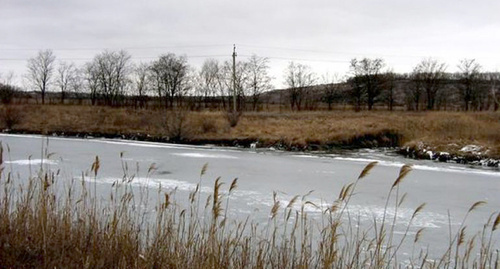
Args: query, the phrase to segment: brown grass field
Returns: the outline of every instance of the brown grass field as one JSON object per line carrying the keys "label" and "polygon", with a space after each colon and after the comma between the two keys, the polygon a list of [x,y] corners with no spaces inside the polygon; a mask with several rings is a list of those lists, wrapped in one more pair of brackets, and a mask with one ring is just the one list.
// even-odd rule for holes
{"label": "brown grass field", "polygon": [[41,133],[45,134],[60,133],[70,134],[79,133],[92,133],[96,135],[138,135],[160,138],[164,141],[168,140],[187,143],[199,143],[230,144],[237,140],[242,145],[258,140],[261,146],[282,146],[287,149],[328,149],[339,146],[350,147],[403,146],[414,146],[422,143],[431,150],[445,151],[457,154],[463,146],[473,144],[482,146],[489,157],[500,157],[500,112],[410,112],[366,111],[357,113],[349,111],[286,112],[247,112],[242,115],[236,127],[230,127],[225,112],[215,111],[191,112],[175,112],[163,110],[62,105],[16,105],[7,109],[3,106],[1,124],[7,129],[5,118],[17,118],[11,126],[12,132]]}

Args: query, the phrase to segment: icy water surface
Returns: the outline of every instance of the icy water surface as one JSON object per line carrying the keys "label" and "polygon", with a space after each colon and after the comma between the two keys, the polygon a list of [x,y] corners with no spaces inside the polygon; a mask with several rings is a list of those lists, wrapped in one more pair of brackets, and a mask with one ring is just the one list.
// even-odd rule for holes
{"label": "icy water surface", "polygon": [[[477,201],[487,201],[486,205],[480,207],[469,216],[467,226],[469,231],[479,231],[492,213],[500,211],[500,174],[497,170],[477,169],[459,165],[410,160],[387,152],[368,150],[345,152],[338,154],[302,154],[264,150],[246,150],[205,146],[193,146],[99,139],[89,139],[49,138],[48,152],[53,153],[48,160],[42,158],[48,139],[37,136],[2,135],[0,139],[4,146],[8,145],[10,152],[3,151],[5,164],[20,174],[20,178],[34,172],[42,164],[60,172],[62,178],[83,178],[89,170],[96,155],[101,159],[101,166],[97,180],[100,189],[109,186],[124,175],[124,162],[130,174],[137,174],[131,184],[138,186],[147,186],[153,189],[161,187],[166,190],[177,189],[177,197],[185,197],[193,190],[200,179],[200,169],[208,162],[208,169],[202,180],[202,193],[208,194],[213,191],[213,183],[218,176],[226,183],[225,189],[234,178],[238,178],[238,188],[231,197],[231,216],[244,219],[251,214],[253,221],[266,222],[273,203],[272,194],[275,190],[284,207],[292,197],[313,191],[306,199],[318,205],[328,206],[337,198],[342,186],[353,182],[368,162],[376,160],[380,162],[358,186],[349,208],[350,215],[359,219],[364,226],[369,227],[374,219],[382,219],[387,195],[403,163],[413,164],[413,170],[400,186],[400,194],[407,192],[406,200],[397,213],[395,234],[402,234],[415,208],[426,202],[425,210],[416,218],[410,231],[410,237],[420,228],[425,228],[420,247],[432,246],[432,252],[443,253],[449,238],[449,229],[456,231],[469,207]],[[310,217],[320,219],[321,211],[311,205],[305,207]],[[390,219],[394,212],[394,206],[392,202],[386,213]],[[157,171],[149,176],[147,172],[153,162]],[[402,252],[411,252],[409,247]],[[500,245],[497,238],[496,249]],[[295,206],[300,209],[300,202]]]}

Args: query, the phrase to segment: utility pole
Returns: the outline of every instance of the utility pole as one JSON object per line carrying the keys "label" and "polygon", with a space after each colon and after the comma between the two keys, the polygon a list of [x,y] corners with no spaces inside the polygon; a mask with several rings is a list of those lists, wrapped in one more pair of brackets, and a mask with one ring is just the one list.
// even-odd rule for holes
{"label": "utility pole", "polygon": [[232,65],[233,71],[232,77],[233,83],[233,112],[236,113],[237,109],[237,104],[236,93],[237,95],[236,86],[236,55],[237,57],[236,51],[236,47],[234,43],[233,48],[233,55],[232,53],[233,67]]}

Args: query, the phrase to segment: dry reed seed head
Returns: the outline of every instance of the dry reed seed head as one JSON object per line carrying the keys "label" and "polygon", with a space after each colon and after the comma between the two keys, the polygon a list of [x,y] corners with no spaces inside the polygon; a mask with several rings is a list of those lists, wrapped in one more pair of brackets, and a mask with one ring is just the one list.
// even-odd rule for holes
{"label": "dry reed seed head", "polygon": [[314,190],[310,190],[309,192],[302,196],[302,201],[306,199],[305,198],[314,192]]}
{"label": "dry reed seed head", "polygon": [[289,208],[287,209],[291,208],[296,201],[299,197],[299,195],[297,195],[293,197],[289,202],[286,208]]}
{"label": "dry reed seed head", "polygon": [[149,168],[148,170],[148,174],[152,172],[152,171],[156,171],[157,170],[156,165],[156,163],[152,163]]}
{"label": "dry reed seed head", "polygon": [[320,207],[313,202],[311,201],[307,201],[303,204],[308,205],[310,205],[314,207],[316,209],[320,209]]}
{"label": "dry reed seed head", "polygon": [[414,239],[414,243],[417,243],[422,235],[423,232],[425,228],[420,228],[417,232]]}
{"label": "dry reed seed head", "polygon": [[214,219],[215,219],[220,215],[221,207],[221,203],[220,199],[221,197],[220,193],[220,189],[223,184],[223,182],[220,182],[220,177],[218,177],[215,182],[214,185],[213,204],[212,210],[213,210]]}
{"label": "dry reed seed head", "polygon": [[189,199],[192,205],[195,201],[197,196],[197,193],[199,189],[199,184],[196,184],[196,185],[195,189],[191,192],[189,194]]}
{"label": "dry reed seed head", "polygon": [[342,200],[342,197],[344,197],[344,194],[346,186],[345,184],[343,187],[342,185],[342,188],[339,194],[338,199],[338,200]]}
{"label": "dry reed seed head", "polygon": [[229,193],[230,193],[235,189],[237,188],[237,184],[238,178],[235,178],[232,182],[229,189]]}
{"label": "dry reed seed head", "polygon": [[209,207],[210,204],[212,199],[212,195],[208,195],[206,201],[205,205],[205,209]]}
{"label": "dry reed seed head", "polygon": [[208,163],[205,163],[202,168],[200,173],[200,177],[202,177],[206,172],[208,167]]}
{"label": "dry reed seed head", "polygon": [[168,193],[166,193],[164,194],[165,198],[164,207],[165,209],[169,207],[170,203],[170,197]]}
{"label": "dry reed seed head", "polygon": [[219,224],[219,228],[221,228],[225,226],[227,218],[224,218]]}
{"label": "dry reed seed head", "polygon": [[339,199],[342,201],[346,200],[346,199],[350,194],[352,187],[353,189],[354,183],[350,183],[341,190],[341,194]]}
{"label": "dry reed seed head", "polygon": [[457,246],[459,246],[463,244],[465,240],[466,233],[465,232],[467,226],[465,226],[461,228],[458,239],[457,244]]}
{"label": "dry reed seed head", "polygon": [[477,237],[477,234],[476,234],[469,240],[467,250],[468,248],[468,254],[469,256],[471,252],[474,247],[475,244],[474,244]]}
{"label": "dry reed seed head", "polygon": [[365,167],[360,174],[358,178],[359,179],[361,179],[367,176],[372,168],[379,163],[376,161],[373,162],[371,162],[367,165]]}
{"label": "dry reed seed head", "polygon": [[498,213],[496,217],[492,227],[492,231],[493,231],[497,230],[500,225],[500,213]]}
{"label": "dry reed seed head", "polygon": [[468,212],[472,212],[474,210],[478,207],[483,205],[487,203],[484,201],[479,201],[477,202],[476,202],[472,205],[468,211]]}
{"label": "dry reed seed head", "polygon": [[330,208],[329,208],[332,213],[337,211],[340,207],[338,202],[336,202],[338,201],[334,202]]}
{"label": "dry reed seed head", "polygon": [[272,208],[271,209],[271,219],[274,219],[276,216],[279,209],[280,205],[279,201],[276,201],[275,199],[275,201]]}
{"label": "dry reed seed head", "polygon": [[51,183],[48,177],[48,173],[47,175],[46,173],[43,181],[43,187],[44,191],[48,191],[47,190],[51,185]]}
{"label": "dry reed seed head", "polygon": [[412,166],[407,164],[404,164],[401,168],[397,179],[396,180],[393,184],[391,188],[393,188],[400,184],[402,181],[408,174],[412,170]]}
{"label": "dry reed seed head", "polygon": [[419,212],[423,210],[426,205],[426,203],[423,203],[417,207],[412,215],[411,219],[415,218],[418,214]]}
{"label": "dry reed seed head", "polygon": [[100,168],[100,163],[98,155],[97,157],[96,155],[94,163],[92,164],[91,171],[94,172],[94,175],[97,176],[99,168]]}

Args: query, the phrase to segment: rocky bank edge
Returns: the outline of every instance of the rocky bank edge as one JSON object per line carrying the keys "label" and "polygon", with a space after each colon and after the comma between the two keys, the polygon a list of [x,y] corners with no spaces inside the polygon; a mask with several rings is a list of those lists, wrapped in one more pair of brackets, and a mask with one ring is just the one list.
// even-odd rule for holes
{"label": "rocky bank edge", "polygon": [[117,134],[94,132],[84,132],[56,131],[45,133],[40,131],[26,130],[14,130],[4,129],[1,133],[16,134],[32,134],[80,138],[98,138],[119,139],[140,141],[201,145],[231,146],[235,147],[252,148],[268,148],[287,151],[298,151],[302,152],[311,151],[330,151],[342,149],[379,148],[377,147],[394,148],[396,152],[408,158],[417,159],[434,160],[434,161],[490,167],[500,167],[500,159],[493,158],[489,156],[489,150],[479,145],[468,145],[453,153],[441,151],[435,151],[431,145],[425,145],[423,141],[411,146],[400,146],[401,136],[393,131],[386,130],[376,134],[369,134],[357,136],[345,141],[334,141],[330,142],[312,141],[306,141],[305,145],[289,143],[284,140],[272,141],[262,140],[258,138],[206,139],[174,139],[167,136],[152,136],[148,134],[138,133],[132,134],[128,133],[124,134]]}

